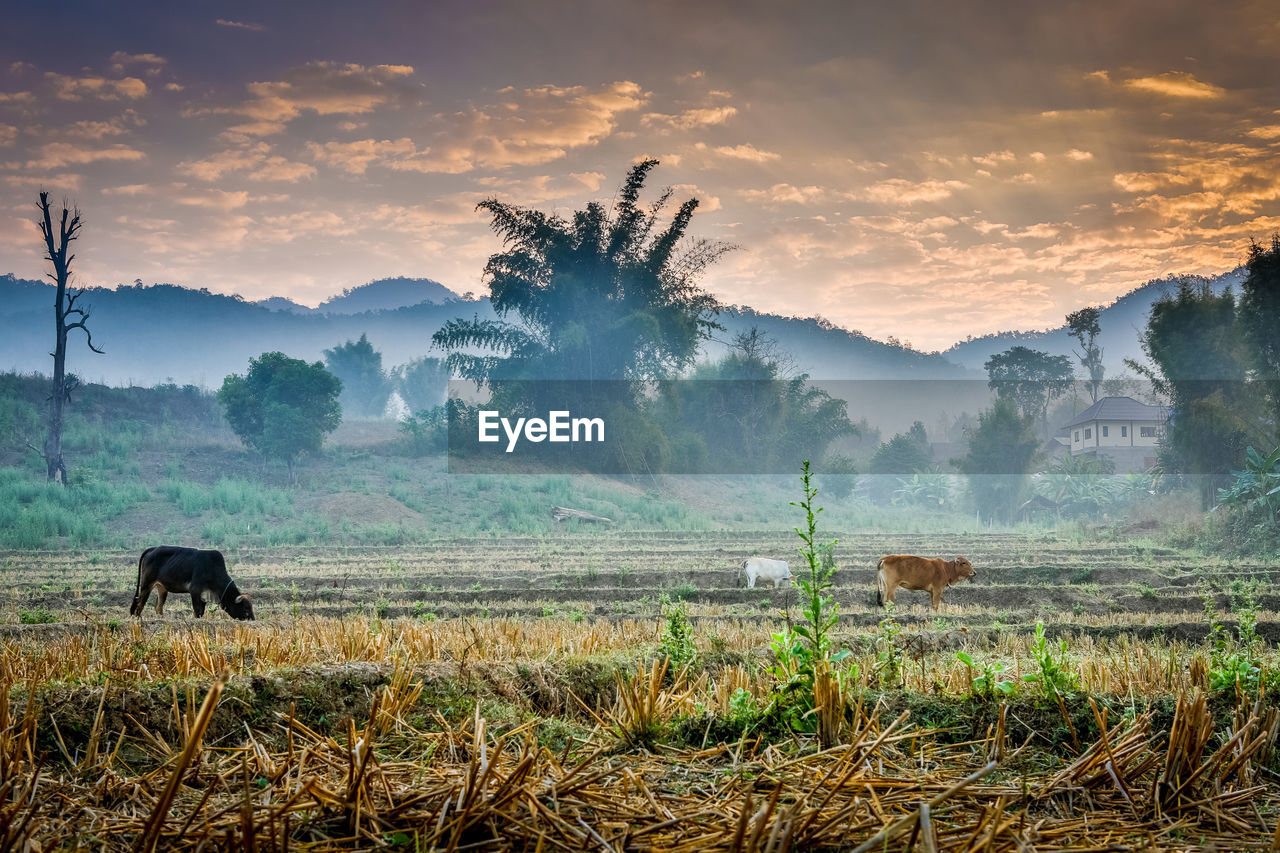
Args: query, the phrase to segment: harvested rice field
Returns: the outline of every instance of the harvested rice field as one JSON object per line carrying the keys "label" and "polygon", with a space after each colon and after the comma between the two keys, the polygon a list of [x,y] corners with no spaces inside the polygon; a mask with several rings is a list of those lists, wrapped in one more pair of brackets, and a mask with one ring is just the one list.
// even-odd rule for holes
{"label": "harvested rice field", "polygon": [[[1085,542],[1048,535],[839,534],[832,598],[839,608],[827,656],[806,658],[802,588],[746,588],[736,565],[750,555],[788,559],[799,575],[794,533],[609,533],[592,536],[455,540],[410,548],[279,548],[226,551],[232,577],[253,599],[258,621],[237,623],[220,611],[196,621],[186,595],[170,594],[163,618],[129,619],[138,554],[112,551],[0,553],[5,594],[0,618],[0,850],[860,851],[879,850],[1280,850],[1280,767],[1275,567],[1213,562],[1146,542]],[[929,611],[927,593],[902,592],[890,614],[874,605],[875,560],[890,552],[969,557],[978,577],[948,589],[941,612]]]}

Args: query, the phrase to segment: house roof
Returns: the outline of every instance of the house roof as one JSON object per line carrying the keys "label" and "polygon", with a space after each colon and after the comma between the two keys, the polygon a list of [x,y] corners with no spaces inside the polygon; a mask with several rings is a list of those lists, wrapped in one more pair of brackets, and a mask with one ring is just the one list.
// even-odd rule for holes
{"label": "house roof", "polygon": [[1099,400],[1062,427],[1066,429],[1089,422],[1101,420],[1130,421],[1163,421],[1167,416],[1167,408],[1162,406],[1153,406],[1142,403],[1127,396],[1106,397]]}

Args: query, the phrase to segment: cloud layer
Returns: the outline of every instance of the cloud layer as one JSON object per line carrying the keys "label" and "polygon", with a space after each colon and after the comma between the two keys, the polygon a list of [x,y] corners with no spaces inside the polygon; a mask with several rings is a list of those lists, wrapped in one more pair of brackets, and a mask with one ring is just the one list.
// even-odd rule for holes
{"label": "cloud layer", "polygon": [[[1249,243],[1280,229],[1280,83],[1270,69],[1280,35],[1254,25],[1258,10],[1246,0],[1210,8],[1178,2],[1138,23],[1102,1],[1065,9],[983,0],[965,14],[922,0],[858,7],[815,0],[798,11],[750,2],[728,17],[705,8],[660,8],[636,17],[609,3],[577,8],[509,3],[492,9],[340,7],[312,15],[265,5],[254,18],[214,18],[184,7],[126,45],[88,16],[74,57],[55,57],[32,44],[17,53],[0,83],[0,270],[38,278],[41,254],[29,235],[30,202],[41,186],[72,194],[89,219],[80,249],[81,272],[94,281],[165,280],[262,297],[278,293],[312,303],[375,276],[427,275],[462,290],[481,290],[484,259],[500,247],[475,205],[489,195],[566,215],[595,199],[609,204],[628,165],[644,155],[663,160],[653,182],[702,200],[692,233],[740,245],[704,281],[725,302],[829,319],[882,338],[892,335],[930,349],[993,330],[1057,325],[1068,310],[1109,300],[1154,276],[1221,271],[1240,262]],[[14,16],[15,34],[48,26],[47,11],[33,7]]]}

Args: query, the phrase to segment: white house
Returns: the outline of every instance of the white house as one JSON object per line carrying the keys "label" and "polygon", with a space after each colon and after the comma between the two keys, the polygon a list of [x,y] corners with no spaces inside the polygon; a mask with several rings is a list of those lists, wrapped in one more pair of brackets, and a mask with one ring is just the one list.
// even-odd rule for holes
{"label": "white house", "polygon": [[1073,456],[1091,452],[1103,454],[1115,460],[1117,473],[1146,470],[1155,463],[1155,449],[1163,432],[1169,414],[1166,407],[1148,405],[1125,396],[1102,398],[1082,412],[1062,428],[1067,431],[1068,445]]}

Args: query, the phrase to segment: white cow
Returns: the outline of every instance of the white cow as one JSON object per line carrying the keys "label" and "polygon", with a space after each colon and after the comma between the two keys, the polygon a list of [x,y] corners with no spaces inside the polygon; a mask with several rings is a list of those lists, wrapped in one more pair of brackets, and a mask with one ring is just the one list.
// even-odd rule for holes
{"label": "white cow", "polygon": [[744,560],[742,567],[747,579],[747,587],[755,588],[757,579],[771,580],[775,589],[784,581],[789,580],[793,577],[786,561],[755,557]]}

